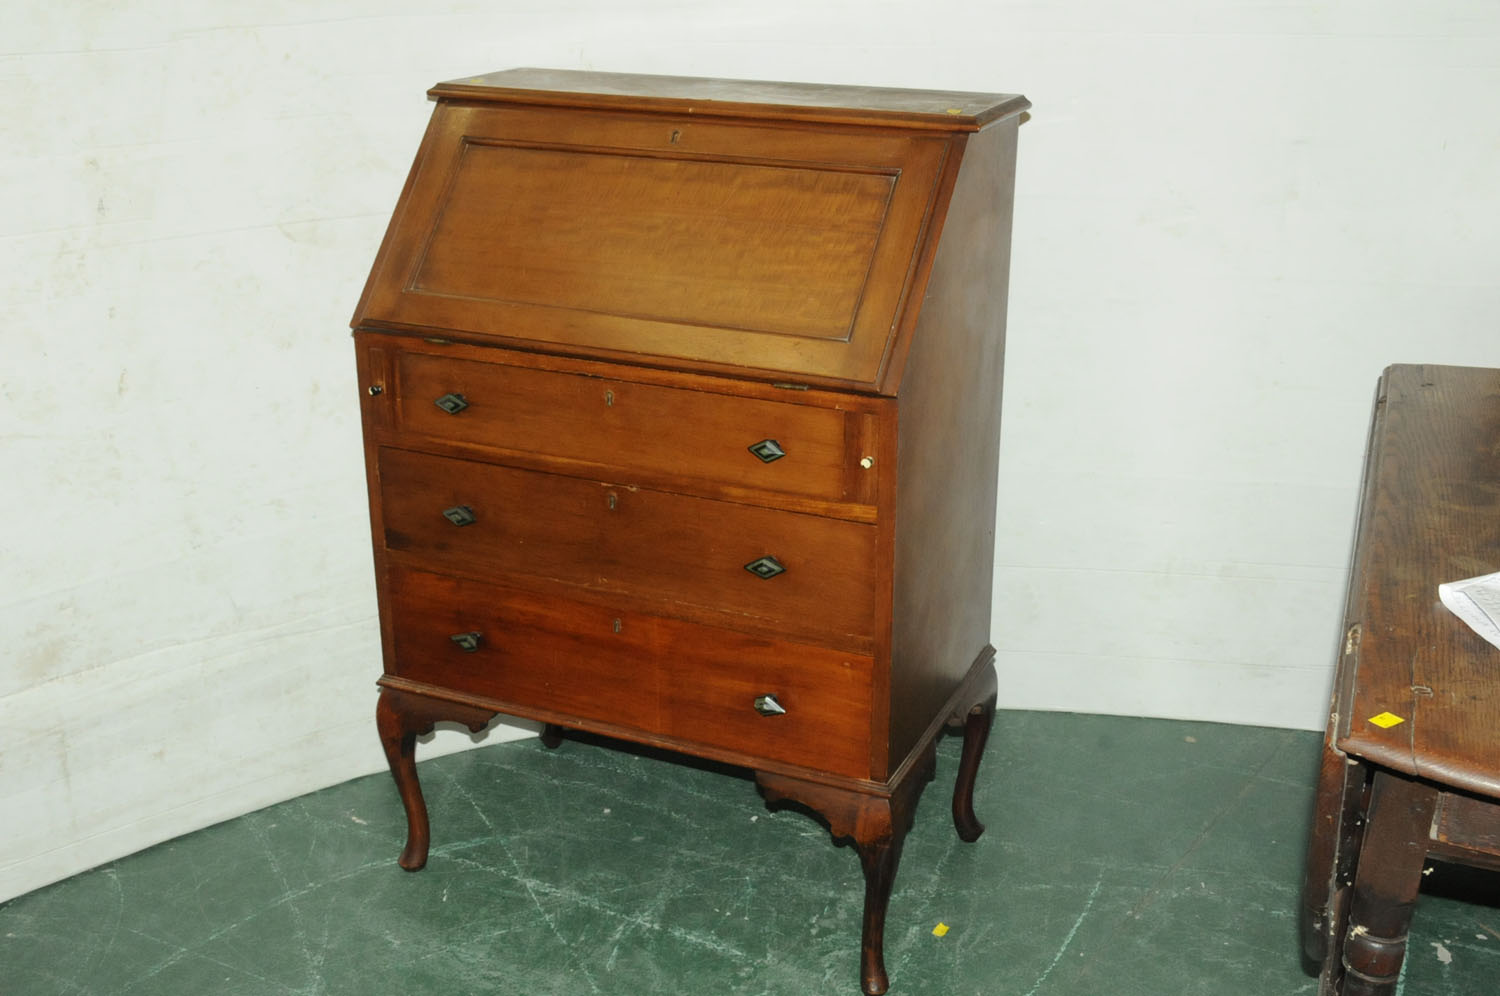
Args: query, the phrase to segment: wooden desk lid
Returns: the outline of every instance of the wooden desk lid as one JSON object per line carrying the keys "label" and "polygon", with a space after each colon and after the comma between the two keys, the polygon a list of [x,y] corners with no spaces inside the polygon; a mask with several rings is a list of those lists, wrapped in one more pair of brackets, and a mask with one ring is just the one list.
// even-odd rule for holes
{"label": "wooden desk lid", "polygon": [[1500,653],[1440,603],[1438,584],[1500,571],[1500,370],[1406,365],[1389,367],[1382,379],[1371,440],[1361,512],[1361,538],[1351,577],[1348,622],[1360,628],[1348,638],[1338,693],[1340,749],[1406,773],[1486,795],[1500,797]]}
{"label": "wooden desk lid", "polygon": [[434,115],[352,324],[501,342],[519,347],[894,394],[969,132],[1016,117],[1028,104],[1022,97],[566,72],[523,69],[438,85]]}

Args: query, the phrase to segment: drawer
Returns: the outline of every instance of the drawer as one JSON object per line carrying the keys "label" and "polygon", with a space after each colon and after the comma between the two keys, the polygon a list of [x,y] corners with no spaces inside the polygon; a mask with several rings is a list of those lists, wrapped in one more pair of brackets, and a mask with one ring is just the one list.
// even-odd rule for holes
{"label": "drawer", "polygon": [[874,622],[876,530],[872,525],[611,484],[385,447],[379,450],[378,469],[386,548],[438,571],[480,578],[534,578],[657,603],[667,615],[684,615],[679,607],[695,607],[736,628],[821,637],[837,645],[867,645]]}
{"label": "drawer", "polygon": [[[387,576],[396,675],[496,701],[509,712],[567,722],[574,717],[633,728],[646,733],[863,778],[869,774],[871,663],[870,658],[561,598],[548,598],[481,582],[394,567]],[[773,695],[785,713],[767,716],[756,711],[756,699]]]}
{"label": "drawer", "polygon": [[846,421],[854,416],[832,409],[525,368],[404,349],[395,354],[395,426],[398,431],[532,455],[588,462],[640,480],[682,477],[835,501],[846,500],[846,477],[856,472],[861,454],[846,452]]}

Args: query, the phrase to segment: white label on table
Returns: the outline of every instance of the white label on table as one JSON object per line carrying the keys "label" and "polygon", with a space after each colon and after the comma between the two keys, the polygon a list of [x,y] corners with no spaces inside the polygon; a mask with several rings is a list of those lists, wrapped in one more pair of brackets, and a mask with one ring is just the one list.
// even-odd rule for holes
{"label": "white label on table", "polygon": [[1476,632],[1493,645],[1500,649],[1500,572],[1461,581],[1439,584],[1440,599],[1447,608],[1464,621]]}

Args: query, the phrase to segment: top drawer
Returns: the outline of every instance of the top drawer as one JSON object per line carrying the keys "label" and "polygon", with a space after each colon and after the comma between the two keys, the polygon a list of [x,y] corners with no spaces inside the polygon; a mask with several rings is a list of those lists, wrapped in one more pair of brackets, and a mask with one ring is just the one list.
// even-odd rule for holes
{"label": "top drawer", "polygon": [[439,103],[356,315],[354,325],[444,329],[541,349],[613,357],[658,356],[680,366],[871,389],[878,386],[890,343],[910,302],[920,302],[920,266],[951,150],[961,139],[895,130],[828,129],[563,108],[484,107],[443,99]]}
{"label": "top drawer", "polygon": [[836,502],[873,502],[873,471],[862,466],[876,422],[872,416],[814,405],[795,404],[496,363],[413,345],[397,348],[388,359],[387,403],[393,430],[439,440],[588,465],[587,472],[640,483],[683,478]]}

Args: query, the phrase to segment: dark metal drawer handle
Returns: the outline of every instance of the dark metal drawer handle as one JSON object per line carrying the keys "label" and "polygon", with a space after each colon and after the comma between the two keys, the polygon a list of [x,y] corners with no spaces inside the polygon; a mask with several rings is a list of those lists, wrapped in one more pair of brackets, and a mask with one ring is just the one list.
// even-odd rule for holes
{"label": "dark metal drawer handle", "polygon": [[768,717],[787,714],[787,710],[780,704],[774,694],[766,694],[758,697],[754,700],[754,709],[762,716]]}
{"label": "dark metal drawer handle", "polygon": [[482,641],[482,633],[477,631],[473,631],[450,635],[450,640],[466,653],[473,653],[478,650]]}
{"label": "dark metal drawer handle", "polygon": [[466,505],[458,505],[443,510],[442,515],[455,526],[467,526],[477,521],[472,508]]}
{"label": "dark metal drawer handle", "polygon": [[787,570],[776,558],[769,556],[764,556],[744,565],[746,570],[763,579],[771,579]]}
{"label": "dark metal drawer handle", "polygon": [[470,406],[462,394],[454,393],[448,393],[435,400],[434,404],[445,412],[455,416]]}
{"label": "dark metal drawer handle", "polygon": [[748,447],[749,451],[765,463],[771,463],[785,456],[785,451],[776,440],[767,438]]}

